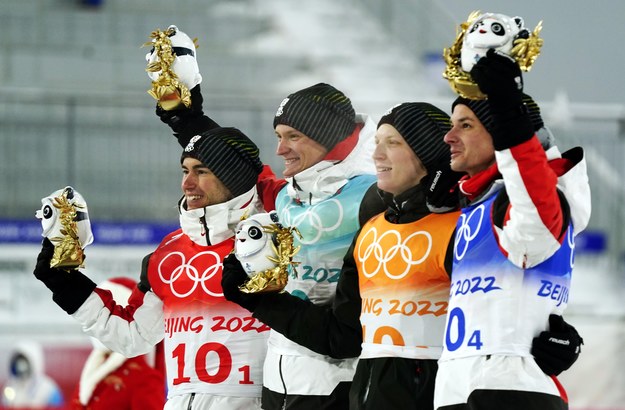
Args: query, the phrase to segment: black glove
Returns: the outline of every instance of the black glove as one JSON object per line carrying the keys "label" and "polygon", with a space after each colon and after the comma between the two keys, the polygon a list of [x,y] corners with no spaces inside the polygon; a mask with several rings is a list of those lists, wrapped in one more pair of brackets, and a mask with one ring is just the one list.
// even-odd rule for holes
{"label": "black glove", "polygon": [[425,185],[426,203],[430,211],[436,213],[444,213],[458,208],[459,204],[458,182],[464,173],[458,172],[451,170],[449,158],[447,157],[434,167],[425,178]]}
{"label": "black glove", "polygon": [[252,312],[255,310],[259,303],[262,296],[256,293],[245,293],[240,291],[239,287],[245,283],[248,279],[248,275],[243,269],[241,264],[234,254],[230,254],[224,259],[223,264],[222,280],[221,283],[225,299],[235,303]]}
{"label": "black glove", "polygon": [[54,253],[54,245],[45,237],[42,243],[42,249],[38,256],[36,266],[34,270],[34,276],[45,284],[53,292],[53,300],[64,310],[69,314],[73,314],[84,302],[89,296],[95,288],[96,284],[76,269],[72,269],[54,268],[50,267],[50,262]]}
{"label": "black glove", "polygon": [[190,90],[191,96],[191,107],[187,107],[183,106],[173,110],[165,110],[158,104],[156,104],[156,113],[160,120],[169,126],[172,130],[180,145],[184,148],[192,137],[204,131],[220,126],[203,113],[203,99],[199,84]]}
{"label": "black glove", "polygon": [[149,282],[148,272],[149,262],[150,259],[153,254],[153,252],[146,255],[143,259],[141,264],[141,268],[140,279],[137,286],[141,292],[146,293],[151,290],[151,286]]}
{"label": "black glove", "polygon": [[523,88],[523,78],[520,67],[516,61],[512,57],[494,49],[489,49],[484,57],[483,57],[475,64],[470,73],[472,78],[479,87],[482,92],[487,95],[489,101],[493,101],[507,108],[512,107],[517,107],[522,104]]}
{"label": "black glove", "polygon": [[549,330],[541,332],[539,336],[533,339],[531,352],[534,357],[536,362],[546,375],[558,375],[572,366],[578,358],[581,351],[582,339],[575,328],[563,320],[562,316],[551,314],[549,317]]}
{"label": "black glove", "polygon": [[535,133],[529,116],[527,107],[523,104],[523,79],[519,65],[513,58],[503,53],[490,49],[485,56],[478,61],[471,70],[470,74],[483,93],[487,95],[494,122],[493,129],[491,133],[496,150],[503,150],[517,145],[530,139]]}

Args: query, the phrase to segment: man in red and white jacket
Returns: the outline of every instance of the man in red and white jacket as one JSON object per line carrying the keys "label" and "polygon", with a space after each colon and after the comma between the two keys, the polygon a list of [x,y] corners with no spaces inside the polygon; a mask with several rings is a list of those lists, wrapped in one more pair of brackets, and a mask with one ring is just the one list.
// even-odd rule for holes
{"label": "man in red and white jacket", "polygon": [[261,209],[256,192],[256,182],[262,167],[256,145],[238,129],[217,127],[193,136],[184,149],[181,160],[183,196],[179,203],[181,228],[167,235],[155,251],[144,258],[141,278],[126,307],[116,304],[110,291],[96,287],[95,283],[79,271],[50,268],[50,260],[54,249],[49,239],[45,239],[34,273],[53,293],[53,300],[82,324],[84,330],[112,350],[129,357],[145,354],[163,339],[169,398],[164,409],[259,409],[262,383],[262,367],[267,347],[268,327],[252,317],[249,311],[225,299],[221,287],[222,261],[234,248],[234,229],[242,216],[255,213]]}
{"label": "man in red and white jacket", "polygon": [[456,227],[450,297],[444,344],[435,386],[435,407],[440,410],[497,409],[568,409],[566,393],[553,374],[539,366],[532,356],[532,343],[543,331],[566,327],[561,317],[568,300],[574,253],[574,237],[586,227],[590,214],[590,196],[582,150],[578,147],[561,155],[551,150],[545,151],[538,137],[527,104],[531,99],[523,93],[521,70],[509,56],[491,50],[472,68],[471,75],[488,99],[481,101],[458,98],[453,105],[452,128],[444,138],[451,150],[451,169],[468,173],[459,183],[466,200]]}

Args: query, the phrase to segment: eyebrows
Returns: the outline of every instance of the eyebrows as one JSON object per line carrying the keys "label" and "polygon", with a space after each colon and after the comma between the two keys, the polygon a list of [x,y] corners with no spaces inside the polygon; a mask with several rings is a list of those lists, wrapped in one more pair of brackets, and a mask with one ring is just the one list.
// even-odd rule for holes
{"label": "eyebrows", "polygon": [[476,118],[472,116],[467,115],[457,118],[451,120],[454,122],[460,123],[465,122],[472,122],[476,121]]}
{"label": "eyebrows", "polygon": [[295,129],[290,129],[280,133],[276,131],[275,130],[275,135],[279,138],[283,138],[296,137],[303,136],[303,133]]}
{"label": "eyebrows", "polygon": [[210,169],[205,165],[201,163],[193,165],[190,167],[186,165],[183,162],[182,167],[184,169],[190,169],[194,170],[205,169],[210,171]]}

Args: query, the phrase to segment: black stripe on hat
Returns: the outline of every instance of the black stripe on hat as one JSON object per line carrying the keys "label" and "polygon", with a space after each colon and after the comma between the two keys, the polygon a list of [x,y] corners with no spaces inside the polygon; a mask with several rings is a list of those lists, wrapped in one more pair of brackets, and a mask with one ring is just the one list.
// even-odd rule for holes
{"label": "black stripe on hat", "polygon": [[446,157],[450,156],[449,148],[444,141],[444,136],[451,128],[449,116],[444,112],[431,104],[420,102],[410,102],[398,105],[394,107],[379,120],[378,127],[384,124],[391,124],[406,141],[426,168],[428,173]]}
{"label": "black stripe on hat", "polygon": [[355,126],[355,112],[351,104],[351,100],[340,91],[328,84],[320,83],[293,93],[283,100],[276,113],[273,124],[274,128],[280,124],[288,125],[322,145],[329,151],[351,134]]}
{"label": "black stripe on hat", "polygon": [[196,158],[210,169],[230,191],[235,197],[247,192],[255,186],[258,176],[262,170],[263,165],[259,158],[259,151],[257,146],[244,134],[236,128],[215,128],[198,135],[194,136],[184,150],[182,158],[189,157]]}

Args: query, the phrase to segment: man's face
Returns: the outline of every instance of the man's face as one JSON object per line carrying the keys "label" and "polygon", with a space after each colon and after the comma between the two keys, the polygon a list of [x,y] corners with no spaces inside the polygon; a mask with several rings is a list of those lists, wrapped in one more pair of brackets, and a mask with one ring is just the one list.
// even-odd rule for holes
{"label": "man's face", "polygon": [[486,169],[495,162],[494,148],[491,135],[471,110],[466,106],[462,104],[458,104],[454,108],[451,118],[452,124],[452,129],[445,135],[444,140],[450,147],[451,157],[451,169],[460,172],[465,172],[472,176]]}
{"label": "man's face", "polygon": [[283,157],[285,162],[285,167],[283,173],[284,177],[291,177],[304,170],[320,162],[326,155],[328,151],[325,147],[312,139],[293,128],[283,124],[278,124],[275,129],[278,140],[278,144],[276,154]]}
{"label": "man's face", "polygon": [[231,199],[232,195],[222,182],[203,164],[198,159],[188,157],[183,159],[182,168],[183,175],[181,187],[186,200],[187,210],[202,208],[211,205],[222,203]]}
{"label": "man's face", "polygon": [[390,193],[394,195],[399,195],[414,186],[418,185],[421,180],[428,173],[420,160],[412,149],[405,140],[394,127],[388,124],[383,124],[377,130],[375,139],[376,147],[373,154],[373,159],[376,167],[377,175],[377,186],[382,190]]}

